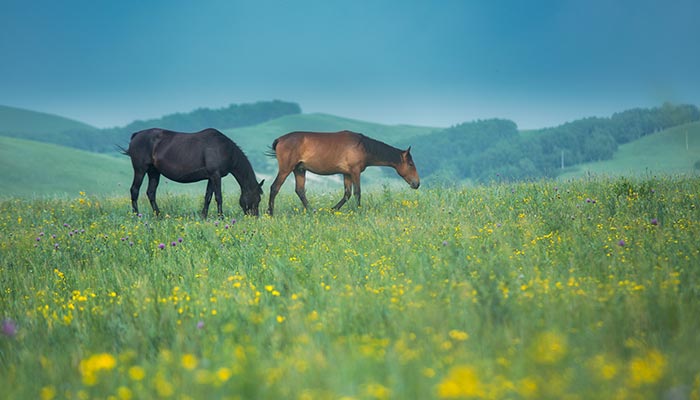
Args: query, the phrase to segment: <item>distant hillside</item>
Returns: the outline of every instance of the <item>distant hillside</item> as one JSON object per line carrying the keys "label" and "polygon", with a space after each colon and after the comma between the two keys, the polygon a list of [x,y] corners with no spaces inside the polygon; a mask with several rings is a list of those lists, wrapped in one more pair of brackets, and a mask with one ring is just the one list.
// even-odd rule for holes
{"label": "distant hillside", "polygon": [[596,117],[584,118],[554,127],[520,133],[512,121],[494,119],[465,123],[420,138],[414,156],[417,164],[425,161],[424,176],[447,183],[467,180],[486,182],[496,179],[520,180],[529,179],[554,178],[562,173],[562,165],[569,167],[586,163],[613,159],[619,146],[636,141],[660,131],[700,120],[700,111],[695,105],[675,105],[667,103],[659,107],[644,109],[633,109],[620,112],[606,118]]}
{"label": "distant hillside", "polygon": [[68,140],[69,136],[65,132],[78,131],[88,131],[94,134],[98,129],[87,124],[60,116],[17,108],[6,106],[0,106],[0,136],[5,136],[22,138],[57,143]]}
{"label": "distant hillside", "polygon": [[54,134],[76,129],[93,130],[98,129],[84,123],[70,119],[55,115],[7,106],[0,105],[0,134],[4,136],[35,134],[41,132],[48,134]]}
{"label": "distant hillside", "polygon": [[127,157],[118,158],[46,143],[6,137],[0,137],[0,196],[65,195],[77,195],[81,191],[97,193],[127,192],[131,181],[131,167]]}
{"label": "distant hillside", "polygon": [[633,175],[656,174],[700,173],[700,122],[696,122],[678,126],[646,136],[638,140],[621,145],[611,160],[583,164],[566,169],[564,173],[560,175],[560,179],[567,179],[592,175]]}

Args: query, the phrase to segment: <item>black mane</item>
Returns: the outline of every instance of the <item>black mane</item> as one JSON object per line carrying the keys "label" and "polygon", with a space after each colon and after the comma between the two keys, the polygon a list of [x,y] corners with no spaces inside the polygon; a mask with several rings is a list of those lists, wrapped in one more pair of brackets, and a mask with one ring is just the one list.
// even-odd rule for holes
{"label": "black mane", "polygon": [[398,149],[383,142],[373,139],[362,134],[358,134],[360,139],[360,143],[370,157],[376,160],[381,160],[390,162],[393,164],[400,164],[402,161],[401,156],[402,150]]}

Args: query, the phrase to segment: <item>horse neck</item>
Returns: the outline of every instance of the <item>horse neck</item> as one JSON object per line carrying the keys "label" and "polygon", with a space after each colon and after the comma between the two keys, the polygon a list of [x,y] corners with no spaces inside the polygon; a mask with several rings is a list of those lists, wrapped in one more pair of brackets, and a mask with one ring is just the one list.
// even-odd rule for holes
{"label": "horse neck", "polygon": [[367,160],[366,162],[368,166],[389,166],[396,168],[401,162],[401,158],[402,150],[396,148],[387,144],[375,140],[372,145],[365,145],[365,149],[367,156]]}
{"label": "horse neck", "polygon": [[250,162],[246,159],[239,159],[230,173],[234,176],[240,187],[242,192],[249,191],[257,190],[258,186],[257,180],[254,171]]}

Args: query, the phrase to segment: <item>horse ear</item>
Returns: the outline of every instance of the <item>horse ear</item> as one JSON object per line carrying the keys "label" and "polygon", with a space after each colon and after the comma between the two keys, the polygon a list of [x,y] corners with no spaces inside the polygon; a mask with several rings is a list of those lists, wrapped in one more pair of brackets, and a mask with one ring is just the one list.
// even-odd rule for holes
{"label": "horse ear", "polygon": [[410,145],[406,151],[406,153],[410,153],[411,149],[411,147]]}
{"label": "horse ear", "polygon": [[261,189],[262,188],[265,181],[265,179],[264,179],[260,181],[258,185]]}

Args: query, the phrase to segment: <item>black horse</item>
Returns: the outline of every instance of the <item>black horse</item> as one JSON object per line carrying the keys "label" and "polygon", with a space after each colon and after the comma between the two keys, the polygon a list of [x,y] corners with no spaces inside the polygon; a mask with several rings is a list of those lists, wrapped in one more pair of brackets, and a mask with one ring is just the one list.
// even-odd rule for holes
{"label": "black horse", "polygon": [[183,133],[154,128],[134,133],[131,138],[128,149],[122,151],[131,158],[134,174],[131,190],[131,200],[134,213],[138,213],[137,202],[141,185],[145,174],[149,176],[147,195],[154,212],[158,215],[160,211],[156,202],[156,191],[161,174],[175,182],[186,183],[208,180],[202,213],[203,218],[207,217],[211,196],[215,195],[219,216],[222,215],[221,179],[229,173],[233,175],[242,189],[239,203],[245,214],[258,216],[263,184],[264,180],[258,183],[250,162],[240,148],[230,139],[216,129],[208,129],[195,133]]}

